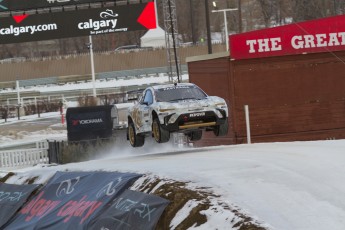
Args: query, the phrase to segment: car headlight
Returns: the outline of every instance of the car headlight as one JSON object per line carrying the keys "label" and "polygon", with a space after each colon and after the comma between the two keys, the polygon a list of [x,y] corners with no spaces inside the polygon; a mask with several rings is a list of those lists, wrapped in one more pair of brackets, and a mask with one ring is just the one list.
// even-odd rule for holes
{"label": "car headlight", "polygon": [[223,118],[223,117],[222,113],[218,110],[216,108],[215,112],[216,114],[219,118]]}
{"label": "car headlight", "polygon": [[222,102],[223,103],[216,103],[215,106],[222,109],[228,108],[227,107],[226,103]]}
{"label": "car headlight", "polygon": [[173,114],[168,121],[168,124],[172,124],[172,123],[176,122],[176,121],[179,116],[177,114]]}

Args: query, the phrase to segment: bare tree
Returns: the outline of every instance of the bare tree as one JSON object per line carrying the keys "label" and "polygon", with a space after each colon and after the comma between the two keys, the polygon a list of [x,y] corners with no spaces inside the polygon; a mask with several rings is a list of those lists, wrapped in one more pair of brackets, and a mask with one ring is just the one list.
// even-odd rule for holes
{"label": "bare tree", "polygon": [[265,24],[265,27],[270,27],[271,23],[271,21],[276,14],[278,8],[277,5],[278,0],[257,0],[260,6],[262,15],[263,15],[263,19]]}
{"label": "bare tree", "polygon": [[331,13],[329,13],[330,7],[330,1],[324,0],[315,0],[311,1],[307,0],[292,0],[293,15],[294,22],[298,22],[302,21],[315,19],[325,17]]}

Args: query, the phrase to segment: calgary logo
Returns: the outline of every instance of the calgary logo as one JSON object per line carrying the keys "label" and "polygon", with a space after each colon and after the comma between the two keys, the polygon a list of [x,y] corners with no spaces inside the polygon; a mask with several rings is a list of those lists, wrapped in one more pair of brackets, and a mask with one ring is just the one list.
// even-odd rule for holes
{"label": "calgary logo", "polygon": [[79,176],[75,178],[62,181],[56,191],[56,195],[57,197],[61,197],[63,195],[68,195],[72,193],[75,189],[75,187],[78,183],[80,181],[80,177]]}
{"label": "calgary logo", "polygon": [[104,195],[109,196],[113,195],[117,190],[116,189],[117,186],[122,182],[122,178],[120,177],[115,181],[113,181],[104,186],[96,195],[97,198],[99,198]]}
{"label": "calgary logo", "polygon": [[106,20],[97,20],[89,19],[89,21],[83,22],[78,23],[78,27],[80,30],[89,29],[96,31],[100,29],[106,29],[108,28],[115,29],[117,23],[117,19],[114,19],[119,15],[115,13],[110,9],[108,9],[100,13],[100,18],[104,19]]}
{"label": "calgary logo", "polygon": [[100,17],[105,19],[108,18],[114,18],[118,16],[118,14],[114,13],[113,10],[109,9],[107,9],[107,10],[100,13]]}

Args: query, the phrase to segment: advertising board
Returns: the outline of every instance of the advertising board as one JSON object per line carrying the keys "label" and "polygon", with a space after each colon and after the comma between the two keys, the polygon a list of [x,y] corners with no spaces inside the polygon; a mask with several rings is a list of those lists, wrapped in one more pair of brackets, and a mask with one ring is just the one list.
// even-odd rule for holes
{"label": "advertising board", "polygon": [[331,17],[308,21],[281,26],[238,34],[230,35],[230,50],[231,58],[236,60],[245,59],[288,55],[301,54],[340,51],[345,49],[345,15]]}
{"label": "advertising board", "polygon": [[156,28],[155,10],[153,1],[145,4],[138,4],[118,6],[71,11],[67,11],[29,15],[26,14],[9,17],[0,18],[0,44],[25,42],[83,36],[111,33],[153,29]]}
{"label": "advertising board", "polygon": [[108,2],[112,0],[59,0],[37,0],[33,1],[23,0],[1,0],[0,3],[0,12],[13,11],[21,10],[25,10],[41,8],[56,7],[61,6],[72,5],[81,4],[85,4],[99,2]]}

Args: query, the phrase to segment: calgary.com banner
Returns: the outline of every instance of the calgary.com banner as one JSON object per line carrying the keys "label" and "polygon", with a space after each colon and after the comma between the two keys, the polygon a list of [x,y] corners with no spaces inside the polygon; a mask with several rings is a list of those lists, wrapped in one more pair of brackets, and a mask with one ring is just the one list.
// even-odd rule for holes
{"label": "calgary.com banner", "polygon": [[156,27],[155,11],[153,1],[145,4],[137,4],[109,7],[93,9],[59,12],[29,15],[23,14],[4,18],[0,18],[0,44],[25,42],[83,36],[110,33],[131,31],[152,29]]}

